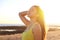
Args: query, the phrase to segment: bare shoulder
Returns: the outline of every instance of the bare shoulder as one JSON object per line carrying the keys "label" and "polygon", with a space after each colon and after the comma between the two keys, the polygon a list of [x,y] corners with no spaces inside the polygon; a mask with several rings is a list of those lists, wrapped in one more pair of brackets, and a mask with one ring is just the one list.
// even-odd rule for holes
{"label": "bare shoulder", "polygon": [[42,38],[42,34],[41,27],[39,23],[35,24],[35,25],[32,30],[35,38],[33,39],[38,40],[36,39],[41,40]]}
{"label": "bare shoulder", "polygon": [[37,23],[36,22],[35,27],[40,27],[40,25],[41,24]]}
{"label": "bare shoulder", "polygon": [[41,30],[41,27],[39,23],[36,23],[33,28],[33,30]]}

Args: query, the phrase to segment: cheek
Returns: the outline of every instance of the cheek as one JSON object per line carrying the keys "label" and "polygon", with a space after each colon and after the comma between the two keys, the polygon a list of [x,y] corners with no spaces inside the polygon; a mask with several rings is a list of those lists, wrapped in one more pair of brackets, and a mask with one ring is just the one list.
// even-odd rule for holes
{"label": "cheek", "polygon": [[38,15],[34,14],[29,14],[28,17],[36,17]]}
{"label": "cheek", "polygon": [[28,17],[31,17],[31,14],[28,14]]}
{"label": "cheek", "polygon": [[30,11],[28,15],[29,17],[33,17],[37,15],[37,13],[36,12],[32,12]]}
{"label": "cheek", "polygon": [[34,14],[31,12],[30,12],[28,13],[28,17],[30,17]]}

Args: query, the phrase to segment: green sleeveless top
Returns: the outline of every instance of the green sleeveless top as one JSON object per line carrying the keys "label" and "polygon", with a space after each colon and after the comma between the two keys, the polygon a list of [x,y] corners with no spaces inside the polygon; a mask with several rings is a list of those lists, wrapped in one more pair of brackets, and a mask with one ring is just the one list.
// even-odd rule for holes
{"label": "green sleeveless top", "polygon": [[34,40],[34,35],[33,37],[32,29],[28,30],[28,31],[23,33],[22,38],[22,40]]}
{"label": "green sleeveless top", "polygon": [[34,40],[34,36],[32,31],[32,27],[33,28],[35,24],[33,26],[32,24],[30,28],[27,28],[29,29],[24,31],[26,32],[23,32],[22,36],[22,40]]}

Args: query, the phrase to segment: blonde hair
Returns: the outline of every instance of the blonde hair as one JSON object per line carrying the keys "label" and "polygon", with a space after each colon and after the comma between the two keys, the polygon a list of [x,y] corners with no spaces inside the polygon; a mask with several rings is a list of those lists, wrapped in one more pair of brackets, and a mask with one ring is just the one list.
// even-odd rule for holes
{"label": "blonde hair", "polygon": [[42,40],[45,40],[46,34],[46,26],[44,18],[44,14],[41,8],[40,7],[35,5],[36,6],[32,6],[35,7],[37,10],[38,17],[37,20],[39,22],[42,29]]}

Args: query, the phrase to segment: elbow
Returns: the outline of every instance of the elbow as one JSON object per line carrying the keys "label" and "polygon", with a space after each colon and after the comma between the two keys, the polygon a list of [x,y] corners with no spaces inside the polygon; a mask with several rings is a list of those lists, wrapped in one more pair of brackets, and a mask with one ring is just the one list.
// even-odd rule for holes
{"label": "elbow", "polygon": [[18,16],[19,14],[19,17],[21,17],[21,13],[19,12]]}
{"label": "elbow", "polygon": [[18,15],[21,16],[21,15],[20,11]]}

